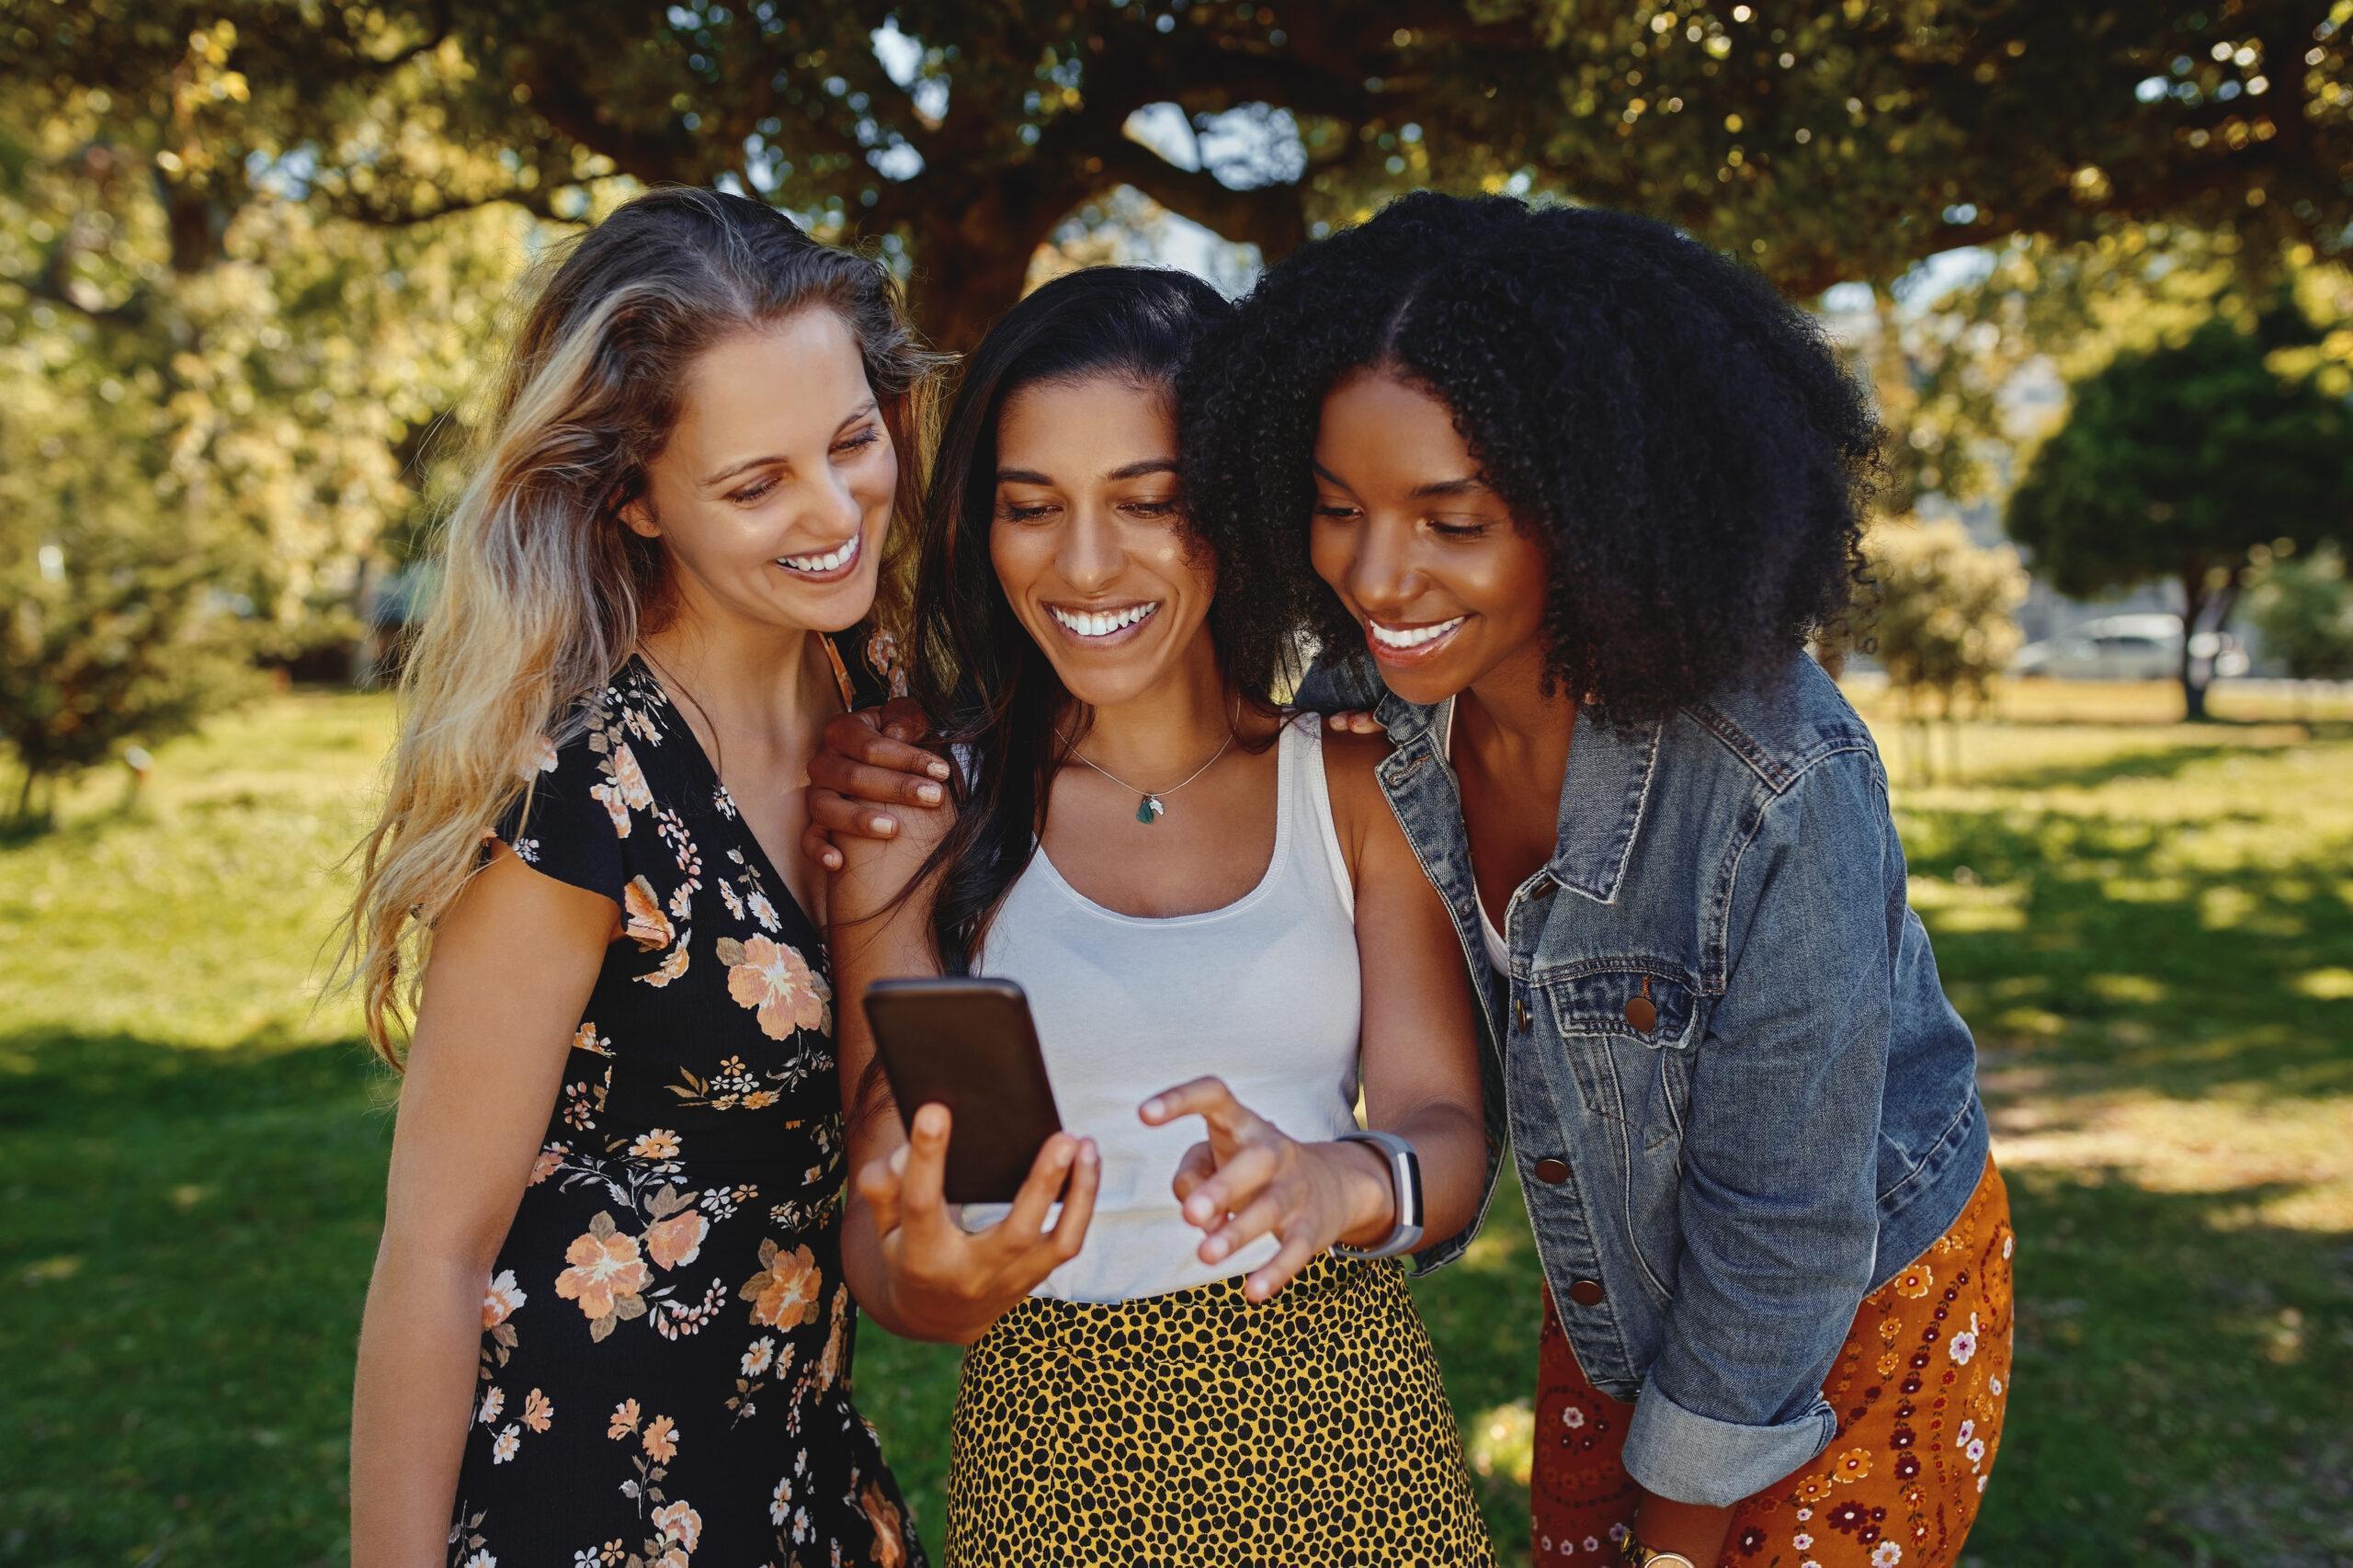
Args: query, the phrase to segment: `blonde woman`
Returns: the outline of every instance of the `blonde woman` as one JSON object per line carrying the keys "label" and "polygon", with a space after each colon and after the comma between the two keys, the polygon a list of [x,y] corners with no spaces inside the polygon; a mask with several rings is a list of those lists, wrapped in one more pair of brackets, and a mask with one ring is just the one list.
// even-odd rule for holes
{"label": "blonde woman", "polygon": [[409,665],[389,802],[365,846],[351,938],[371,1038],[391,1059],[415,986],[383,1232],[360,1345],[353,1433],[353,1560],[358,1568],[912,1562],[921,1555],[894,1484],[848,1394],[854,1311],[839,1268],[844,1168],[822,884],[789,852],[803,824],[804,765],[827,719],[881,692],[881,640],[864,635],[893,513],[909,483],[926,367],[879,266],[820,244],[759,202],[679,189],[630,202],[551,264],[521,326],[472,480],[448,522],[444,590]]}

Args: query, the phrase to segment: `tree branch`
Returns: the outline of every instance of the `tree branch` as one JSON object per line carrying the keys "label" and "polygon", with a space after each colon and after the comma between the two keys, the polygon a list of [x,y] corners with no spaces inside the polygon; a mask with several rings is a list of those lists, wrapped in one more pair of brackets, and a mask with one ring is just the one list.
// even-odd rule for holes
{"label": "tree branch", "polygon": [[529,92],[529,107],[556,131],[590,151],[609,158],[617,168],[647,182],[700,184],[711,171],[696,140],[673,119],[655,130],[638,130],[614,123],[602,101],[582,85],[582,74],[575,68],[555,67],[537,55],[522,54],[516,59],[516,76]]}
{"label": "tree branch", "polygon": [[1306,221],[1302,193],[1295,185],[1280,184],[1241,189],[1224,185],[1207,170],[1184,170],[1125,136],[1097,153],[1105,180],[1129,185],[1168,210],[1199,223],[1230,240],[1256,244],[1269,257],[1280,256],[1305,242]]}
{"label": "tree branch", "polygon": [[345,194],[325,200],[324,209],[336,217],[379,228],[411,227],[459,213],[509,203],[547,221],[568,223],[585,222],[583,218],[555,210],[555,193],[575,186],[545,184],[529,188],[517,187],[458,198],[443,197],[435,206],[422,210],[403,209],[378,200]]}

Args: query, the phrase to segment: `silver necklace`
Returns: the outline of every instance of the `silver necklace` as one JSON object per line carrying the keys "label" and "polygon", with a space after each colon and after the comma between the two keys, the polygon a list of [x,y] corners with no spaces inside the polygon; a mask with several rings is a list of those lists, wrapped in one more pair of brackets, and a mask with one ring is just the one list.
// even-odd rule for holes
{"label": "silver necklace", "polygon": [[1209,759],[1179,783],[1161,790],[1144,790],[1122,779],[1088,757],[1074,744],[1071,753],[1079,760],[1121,788],[1138,793],[1141,798],[1134,818],[1141,824],[1151,825],[1165,813],[1165,798],[1186,787],[1207,772],[1230,748],[1236,736],[1240,701],[1237,697],[1227,736]]}

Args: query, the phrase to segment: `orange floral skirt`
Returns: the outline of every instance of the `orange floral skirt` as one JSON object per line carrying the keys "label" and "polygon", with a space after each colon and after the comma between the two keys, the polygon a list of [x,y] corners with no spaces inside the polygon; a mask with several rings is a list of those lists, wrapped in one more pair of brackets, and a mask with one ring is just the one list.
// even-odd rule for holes
{"label": "orange floral skirt", "polygon": [[[1738,1505],[1719,1568],[1951,1568],[1973,1521],[1999,1446],[2011,1367],[2013,1233],[2005,1185],[1992,1163],[1956,1223],[1913,1264],[1864,1300],[1823,1390],[1838,1420],[1837,1435],[1821,1456]],[[1598,1392],[1586,1380],[1563,1332],[1548,1289],[1545,1292],[1532,1478],[1532,1560],[1535,1564],[1613,1562],[1642,1496],[1620,1460],[1632,1407]]]}

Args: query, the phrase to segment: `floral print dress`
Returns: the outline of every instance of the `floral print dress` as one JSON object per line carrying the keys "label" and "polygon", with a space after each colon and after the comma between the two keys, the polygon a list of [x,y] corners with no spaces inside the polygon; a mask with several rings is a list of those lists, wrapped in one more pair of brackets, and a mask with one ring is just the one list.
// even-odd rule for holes
{"label": "floral print dress", "polygon": [[[822,937],[767,858],[682,717],[645,664],[633,658],[582,711],[576,736],[542,745],[530,794],[498,835],[540,872],[614,898],[623,919],[580,1022],[542,1148],[485,1290],[480,1370],[449,1542],[452,1568],[806,1568],[920,1563],[921,1551],[896,1485],[849,1393],[856,1313],[839,1263],[846,1160],[832,1037],[833,998]],[[870,642],[851,660],[827,643],[847,701],[879,700]]]}

